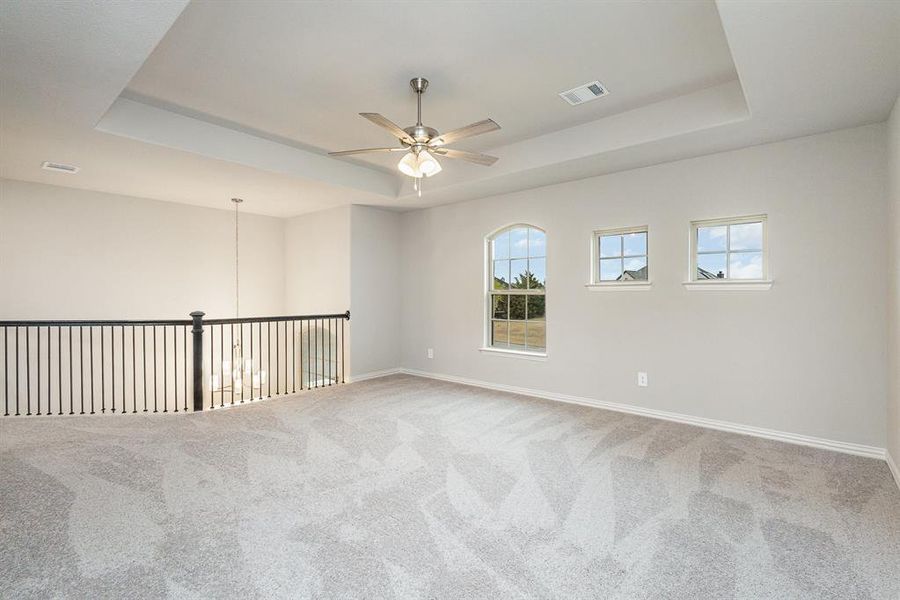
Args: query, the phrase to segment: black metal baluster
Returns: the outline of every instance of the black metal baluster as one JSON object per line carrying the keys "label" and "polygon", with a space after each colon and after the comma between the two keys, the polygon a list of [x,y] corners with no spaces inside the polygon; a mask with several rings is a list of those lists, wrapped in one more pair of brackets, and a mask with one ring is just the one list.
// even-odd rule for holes
{"label": "black metal baluster", "polygon": [[[214,402],[215,386],[213,385],[214,381],[214,325],[209,325],[210,333],[210,393],[211,399],[210,410],[215,408]],[[221,388],[221,381],[220,386]]]}
{"label": "black metal baluster", "polygon": [[224,407],[224,378],[225,374],[224,369],[224,326],[220,323],[220,407]]}
{"label": "black metal baluster", "polygon": [[40,335],[41,329],[39,325],[36,329],[37,345],[36,357],[37,379],[36,383],[37,391],[37,415],[41,416],[41,348],[41,339]]}
{"label": "black metal baluster", "polygon": [[316,338],[316,357],[319,361],[321,365],[321,369],[316,375],[316,388],[320,385],[319,381],[321,380],[321,385],[325,386],[325,330],[323,329],[319,319],[316,319],[316,335],[317,337],[321,333],[321,340]]}
{"label": "black metal baluster", "polygon": [[104,343],[104,328],[101,324],[100,329],[101,353],[101,359],[100,363],[101,371],[101,413],[105,413],[105,366]]}
{"label": "black metal baluster", "polygon": [[234,391],[235,383],[234,372],[235,374],[234,362],[235,358],[234,353],[234,325],[233,322],[230,326],[231,357],[231,385],[230,404],[233,405],[234,403]]}
{"label": "black metal baluster", "polygon": [[126,411],[126,359],[125,336],[125,326],[121,325],[121,346],[122,352],[121,356],[122,370],[122,405],[121,412],[123,415]]}
{"label": "black metal baluster", "polygon": [[73,370],[72,339],[72,328],[70,325],[67,329],[68,331],[69,353],[69,366],[70,400],[70,410],[69,414],[72,415],[74,414],[73,405]]}
{"label": "black metal baluster", "polygon": [[137,381],[136,370],[136,345],[135,341],[136,331],[135,326],[132,326],[132,372],[133,394],[133,414],[137,412],[136,379]]}
{"label": "black metal baluster", "polygon": [[253,324],[251,321],[250,326],[250,360],[251,364],[250,373],[250,401],[254,400],[254,391],[253,368],[254,363],[253,344]]}
{"label": "black metal baluster", "polygon": [[146,326],[142,326],[142,368],[143,374],[142,378],[143,382],[143,412],[148,412],[147,397],[147,376],[146,353]]}
{"label": "black metal baluster", "polygon": [[89,353],[90,379],[90,384],[91,400],[90,407],[91,409],[90,414],[95,414],[94,405],[94,375],[93,352],[93,326],[89,326],[89,347],[90,355]]}
{"label": "black metal baluster", "polygon": [[290,388],[289,384],[288,363],[288,327],[287,329],[288,321],[283,322],[285,332],[284,341],[284,354],[285,376],[284,382],[285,382],[284,390],[284,394],[288,394]]}
{"label": "black metal baluster", "polygon": [[187,413],[188,392],[187,379],[187,366],[188,362],[187,355],[187,327],[183,326],[183,357],[184,361],[183,364],[184,386],[184,400],[183,411]]}
{"label": "black metal baluster", "polygon": [[164,350],[163,363],[163,391],[164,389],[163,398],[163,413],[167,412],[167,338],[167,327],[163,324],[163,346]]}
{"label": "black metal baluster", "polygon": [[340,331],[341,337],[340,341],[341,347],[341,382],[344,383],[346,378],[344,377],[345,371],[345,357],[344,353],[345,349],[344,324],[346,319],[341,319],[340,323],[341,323]]}
{"label": "black metal baluster", "polygon": [[47,403],[48,401],[46,415],[48,416],[52,415],[52,392],[51,388],[52,384],[52,368],[51,364],[52,352],[51,329],[49,325],[47,328]]}
{"label": "black metal baluster", "polygon": [[271,374],[271,346],[272,348],[271,339],[271,321],[267,321],[267,344],[266,348],[267,352],[267,397],[271,399],[271,383],[272,379]]}
{"label": "black metal baluster", "polygon": [[57,338],[58,360],[58,396],[59,408],[58,415],[63,415],[62,377],[61,356],[62,352],[61,339],[61,326],[57,326],[57,331],[58,334]]}
{"label": "black metal baluster", "polygon": [[332,343],[332,325],[334,321],[333,319],[329,319],[328,322],[328,383],[330,387],[333,383],[333,378]]}
{"label": "black metal baluster", "polygon": [[115,345],[114,326],[110,326],[111,352],[110,351],[111,363],[111,412],[115,414]]}
{"label": "black metal baluster", "polygon": [[313,367],[315,372],[315,376],[314,387],[317,388],[319,387],[319,378],[318,367],[319,355],[318,336],[319,332],[318,327],[318,320],[314,319],[312,323],[314,327],[314,339],[313,350],[314,348]]}
{"label": "black metal baluster", "polygon": [[276,396],[280,393],[279,389],[280,385],[279,375],[280,369],[279,362],[280,364],[280,345],[279,324],[276,320],[275,324],[276,334],[276,340],[275,344],[276,354],[275,368],[276,372]]}
{"label": "black metal baluster", "polygon": [[174,412],[179,412],[179,409],[177,396],[178,392],[177,369],[177,326],[173,325],[173,372],[174,408]]}
{"label": "black metal baluster", "polygon": [[15,417],[20,415],[19,401],[20,381],[19,358],[19,352],[20,348],[19,339],[19,327],[16,325],[15,332],[15,339],[16,351],[15,355],[16,375],[16,389],[15,404],[16,408]]}
{"label": "black metal baluster", "polygon": [[310,329],[311,327],[311,321],[307,320],[306,319],[307,329],[307,390],[311,389],[311,381],[310,379],[312,374],[311,372],[310,361],[312,357],[311,354],[311,337],[312,337]]}
{"label": "black metal baluster", "polygon": [[9,384],[7,363],[8,359],[8,328],[4,327],[4,383],[5,387],[4,402],[4,416],[9,416],[8,403],[9,405]]}
{"label": "black metal baluster", "polygon": [[[241,375],[240,403],[244,403],[244,356],[243,333],[244,323],[239,323],[239,342],[241,351],[239,358],[241,362],[238,368]],[[252,368],[250,373],[251,379],[251,388],[252,386]]]}
{"label": "black metal baluster", "polygon": [[152,325],[153,345],[153,380],[154,402],[154,413],[158,412],[157,391],[158,378],[156,357],[157,359],[157,344],[156,325]]}
{"label": "black metal baluster", "polygon": [[291,323],[291,338],[292,342],[291,363],[292,393],[296,393],[296,370],[297,366],[296,347],[296,329],[295,331],[296,321],[292,320]]}
{"label": "black metal baluster", "polygon": [[85,393],[84,384],[84,369],[83,327],[79,325],[79,350],[80,366],[79,375],[81,391],[80,394],[80,402],[81,406],[80,411],[81,416],[84,414],[84,397]]}

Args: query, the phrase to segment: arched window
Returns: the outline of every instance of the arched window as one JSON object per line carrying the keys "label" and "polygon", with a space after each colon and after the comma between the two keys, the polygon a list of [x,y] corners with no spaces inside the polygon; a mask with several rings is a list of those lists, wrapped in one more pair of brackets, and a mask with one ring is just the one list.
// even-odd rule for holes
{"label": "arched window", "polygon": [[542,354],[546,351],[546,237],[545,231],[530,225],[521,224],[508,227],[495,233],[488,238],[488,262],[487,319],[486,346],[496,349]]}

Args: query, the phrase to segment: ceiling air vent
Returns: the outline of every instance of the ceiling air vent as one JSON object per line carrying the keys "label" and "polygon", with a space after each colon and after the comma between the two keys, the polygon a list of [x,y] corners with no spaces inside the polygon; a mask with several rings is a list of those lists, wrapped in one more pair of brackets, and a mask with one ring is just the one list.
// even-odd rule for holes
{"label": "ceiling air vent", "polygon": [[78,172],[80,169],[79,167],[46,161],[42,163],[41,168],[45,170],[63,173],[73,174]]}
{"label": "ceiling air vent", "polygon": [[598,81],[593,81],[570,90],[559,93],[559,96],[572,105],[578,105],[606,95],[609,93],[603,84]]}

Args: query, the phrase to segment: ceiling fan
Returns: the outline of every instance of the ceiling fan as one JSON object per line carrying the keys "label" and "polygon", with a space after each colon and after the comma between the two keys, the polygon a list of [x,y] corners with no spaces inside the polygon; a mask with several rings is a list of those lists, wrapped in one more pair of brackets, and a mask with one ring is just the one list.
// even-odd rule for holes
{"label": "ceiling fan", "polygon": [[421,197],[421,181],[423,177],[431,177],[443,169],[436,159],[435,155],[464,160],[484,166],[491,166],[497,161],[497,157],[477,153],[449,148],[445,146],[460,140],[500,129],[499,125],[489,118],[442,134],[435,129],[422,124],[421,99],[429,83],[427,79],[418,76],[410,81],[410,85],[417,95],[417,122],[413,126],[402,128],[378,113],[360,113],[360,115],[388,131],[399,139],[400,147],[369,148],[334,152],[329,152],[330,156],[344,156],[367,153],[394,152],[407,152],[398,164],[398,169],[404,174],[414,178],[414,187]]}

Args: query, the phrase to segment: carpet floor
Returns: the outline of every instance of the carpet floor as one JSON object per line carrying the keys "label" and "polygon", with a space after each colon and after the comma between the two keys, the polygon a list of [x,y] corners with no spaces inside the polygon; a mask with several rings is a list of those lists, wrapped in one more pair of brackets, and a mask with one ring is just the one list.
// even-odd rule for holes
{"label": "carpet floor", "polygon": [[309,392],[293,397],[200,414],[8,419],[0,423],[0,597],[7,598],[629,598],[837,598],[900,598],[900,494],[884,462],[645,418],[401,375]]}

